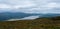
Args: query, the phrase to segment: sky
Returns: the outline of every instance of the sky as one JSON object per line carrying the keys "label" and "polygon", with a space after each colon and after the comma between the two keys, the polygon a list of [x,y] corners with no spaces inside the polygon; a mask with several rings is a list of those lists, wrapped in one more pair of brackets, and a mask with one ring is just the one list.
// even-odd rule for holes
{"label": "sky", "polygon": [[31,13],[45,13],[43,14],[50,13],[56,13],[60,14],[60,0],[0,0],[0,12],[18,12]]}

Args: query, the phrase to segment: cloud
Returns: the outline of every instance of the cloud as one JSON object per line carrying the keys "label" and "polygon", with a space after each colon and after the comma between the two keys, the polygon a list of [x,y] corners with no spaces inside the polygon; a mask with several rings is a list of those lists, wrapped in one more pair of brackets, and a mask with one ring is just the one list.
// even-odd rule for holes
{"label": "cloud", "polygon": [[13,21],[24,20],[33,20],[37,18],[39,18],[39,16],[31,16],[27,17],[19,19],[14,19],[4,20],[7,21]]}
{"label": "cloud", "polygon": [[[0,11],[2,7],[3,11],[4,11],[8,10],[10,12],[18,12],[31,13],[51,13],[55,12],[56,13],[57,12],[58,14],[60,10],[57,10],[56,12],[55,8],[60,8],[60,2],[56,2],[59,0],[0,0]],[[4,9],[5,9],[6,10],[4,10]]]}
{"label": "cloud", "polygon": [[[30,7],[36,5],[34,3],[28,0],[3,0],[5,1],[1,0],[3,2],[0,2],[1,5],[0,5],[1,6],[9,7],[7,6],[9,5],[14,8],[18,8],[25,7]],[[2,3],[3,4],[1,4],[1,3]]]}
{"label": "cloud", "polygon": [[6,4],[0,4],[0,8],[10,8],[12,7]]}

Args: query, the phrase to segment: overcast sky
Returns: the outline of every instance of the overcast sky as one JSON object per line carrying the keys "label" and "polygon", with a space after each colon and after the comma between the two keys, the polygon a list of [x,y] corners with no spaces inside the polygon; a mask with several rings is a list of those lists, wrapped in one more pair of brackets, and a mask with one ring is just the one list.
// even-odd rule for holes
{"label": "overcast sky", "polygon": [[60,13],[60,0],[0,0],[0,12],[18,12],[31,13]]}

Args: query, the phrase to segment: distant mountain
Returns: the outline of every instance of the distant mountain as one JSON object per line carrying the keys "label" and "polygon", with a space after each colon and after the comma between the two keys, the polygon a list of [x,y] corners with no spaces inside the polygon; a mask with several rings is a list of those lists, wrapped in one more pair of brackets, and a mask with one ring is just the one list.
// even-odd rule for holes
{"label": "distant mountain", "polygon": [[49,13],[51,14],[43,14],[39,17],[53,17],[60,16],[60,14],[55,14]]}
{"label": "distant mountain", "polygon": [[11,19],[19,19],[30,16],[34,16],[45,17],[51,17],[60,16],[60,14],[54,14],[50,13],[46,14],[39,13],[41,14],[34,14],[36,13],[31,14],[20,12],[4,12],[0,13],[0,21]]}
{"label": "distant mountain", "polygon": [[10,12],[2,12],[4,13],[0,13],[0,21],[5,20],[12,19],[16,19],[20,18],[18,19],[26,17],[33,15],[32,14],[28,14],[20,12],[18,13],[19,12],[14,13]]}
{"label": "distant mountain", "polygon": [[33,16],[37,15],[41,17],[51,17],[60,16],[60,14],[50,13],[44,14],[42,13],[38,14],[34,13],[31,15],[35,15]]}

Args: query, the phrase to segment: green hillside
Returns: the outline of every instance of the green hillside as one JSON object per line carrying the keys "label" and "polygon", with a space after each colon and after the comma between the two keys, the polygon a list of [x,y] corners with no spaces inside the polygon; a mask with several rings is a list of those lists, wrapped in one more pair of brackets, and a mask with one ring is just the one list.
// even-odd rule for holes
{"label": "green hillside", "polygon": [[[34,20],[22,20],[16,21],[12,21],[0,22],[0,29],[60,29],[60,20],[56,20],[52,19],[55,17],[51,18],[38,18]],[[57,17],[56,16],[56,18],[57,18]]]}

